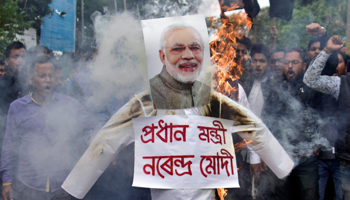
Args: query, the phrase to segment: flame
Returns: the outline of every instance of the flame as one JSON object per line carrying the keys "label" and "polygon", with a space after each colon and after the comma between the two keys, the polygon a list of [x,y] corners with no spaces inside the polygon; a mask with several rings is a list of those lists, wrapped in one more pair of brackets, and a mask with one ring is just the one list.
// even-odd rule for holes
{"label": "flame", "polygon": [[[216,68],[217,72],[215,77],[216,81],[216,89],[221,93],[230,97],[230,98],[234,98],[237,90],[238,90],[237,84],[234,84],[234,82],[238,81],[240,77],[243,73],[244,69],[241,64],[235,62],[236,53],[235,48],[237,45],[236,39],[241,38],[245,33],[245,31],[249,31],[252,25],[252,22],[249,18],[246,13],[235,14],[229,17],[224,14],[224,11],[234,10],[240,7],[242,5],[236,4],[233,5],[229,8],[223,6],[223,0],[219,0],[221,9],[221,20],[222,24],[220,29],[216,29],[215,40],[210,44],[211,54],[211,60],[217,65]],[[248,141],[244,140],[242,142],[235,144],[236,152],[241,150],[244,147],[253,141],[246,142]],[[217,188],[218,195],[220,200],[224,200],[224,198],[227,194],[227,190],[223,188]],[[215,28],[216,22],[212,16],[209,20],[212,24],[211,28]]]}
{"label": "flame", "polygon": [[[252,25],[252,22],[246,13],[241,12],[241,13],[230,15],[232,16],[228,17],[223,13],[224,9],[221,7],[222,10],[221,15],[221,20],[222,24],[220,29],[214,28],[218,22],[213,17],[209,18],[210,22],[213,22],[211,27],[216,29],[215,40],[210,44],[211,54],[211,59],[216,65],[217,72],[215,77],[216,81],[216,87],[217,91],[232,98],[235,97],[235,93],[237,90],[237,84],[233,84],[238,81],[244,70],[243,66],[235,61],[236,53],[235,49],[237,45],[236,38],[242,38],[247,31],[249,31]],[[227,10],[233,10],[240,7],[236,4],[229,8],[224,8]]]}
{"label": "flame", "polygon": [[234,144],[235,150],[237,152],[241,151],[244,147],[248,146],[249,144],[253,142],[252,140],[246,141],[245,139],[241,142],[239,142]]}
{"label": "flame", "polygon": [[223,188],[217,188],[218,195],[220,199],[220,200],[224,200],[224,197],[227,196],[227,190]]}
{"label": "flame", "polygon": [[241,162],[239,166],[237,166],[237,171],[238,171],[243,168],[243,164]]}

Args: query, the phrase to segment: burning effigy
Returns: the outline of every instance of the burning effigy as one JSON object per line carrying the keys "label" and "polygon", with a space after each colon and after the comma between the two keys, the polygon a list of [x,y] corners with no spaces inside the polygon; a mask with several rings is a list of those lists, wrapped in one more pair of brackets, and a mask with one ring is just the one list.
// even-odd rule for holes
{"label": "burning effigy", "polygon": [[250,111],[228,97],[214,91],[211,86],[211,72],[213,68],[209,59],[209,43],[204,16],[200,15],[168,18],[142,21],[143,33],[147,56],[148,74],[150,78],[150,89],[134,95],[104,126],[97,134],[84,154],[73,169],[61,187],[78,199],[83,198],[99,177],[122,149],[135,141],[135,153],[134,186],[151,188],[152,199],[214,199],[216,188],[238,187],[237,168],[231,134],[237,134],[246,141],[249,141],[249,145],[279,178],[287,176],[293,167],[293,162],[262,121]]}

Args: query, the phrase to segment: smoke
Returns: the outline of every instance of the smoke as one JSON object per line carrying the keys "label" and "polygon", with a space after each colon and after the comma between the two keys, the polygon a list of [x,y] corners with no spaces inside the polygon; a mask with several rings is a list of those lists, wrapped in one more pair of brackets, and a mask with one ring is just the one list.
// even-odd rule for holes
{"label": "smoke", "polygon": [[[104,109],[108,116],[99,117],[100,120],[104,122],[113,114],[129,99],[134,95],[144,90],[149,90],[149,86],[147,72],[145,48],[140,21],[135,14],[130,12],[118,13],[114,15],[102,15],[95,11],[91,19],[93,20],[97,50],[98,52],[94,59],[87,66],[89,73],[82,79],[89,79],[89,81],[80,81],[79,85],[82,87],[85,94],[89,94],[84,100],[86,107],[96,113]],[[166,1],[149,1],[140,8],[141,18],[146,19],[174,16],[180,16],[190,14],[195,14],[199,11],[208,13],[211,10],[212,0],[200,1],[188,1],[184,0],[176,1],[164,0]],[[109,105],[108,108],[104,108],[100,105]],[[86,89],[81,85],[90,85]],[[202,74],[210,74],[211,72],[203,72]],[[79,82],[79,75],[76,82]]]}
{"label": "smoke", "polygon": [[87,103],[89,105],[93,104],[95,105],[103,103],[109,98],[114,98],[118,100],[129,98],[133,95],[144,90],[148,89],[148,82],[145,51],[140,22],[131,13],[124,13],[111,16],[98,16],[95,18],[94,25],[96,41],[98,52],[95,58],[88,67],[91,71],[91,77],[94,82],[98,83],[93,91],[93,98],[89,99]]}
{"label": "smoke", "polygon": [[[125,12],[126,13],[111,15],[96,15],[94,18],[94,26],[96,43],[98,52],[92,61],[86,64],[90,74],[84,78],[89,79],[87,86],[89,91],[84,102],[86,107],[97,113],[106,111],[108,116],[100,121],[106,121],[121,106],[133,95],[145,90],[149,90],[149,86],[147,74],[146,57],[141,25],[140,20],[136,18],[133,13]],[[322,145],[330,149],[329,141],[322,137],[318,128],[313,126],[308,126],[308,124],[315,125],[321,123],[321,119],[309,108],[305,109],[302,105],[283,90],[278,90],[287,106],[283,111],[289,114],[288,118],[282,115],[266,115],[263,119],[269,126],[287,152],[294,159],[295,163],[299,163],[299,157],[293,155],[307,154],[310,150]],[[149,199],[149,191],[145,189],[136,189],[131,187],[132,172],[133,166],[133,146],[128,146],[116,158],[117,164],[109,167],[96,184],[86,199],[137,199],[137,193],[144,197],[143,199]],[[144,5],[141,9],[142,19],[149,19],[162,17],[179,16],[198,13],[204,13],[207,17],[213,1],[185,0],[173,1],[167,0],[163,1],[155,0]],[[68,115],[60,118],[54,117],[53,119],[59,127],[55,126],[60,132],[65,133],[57,138],[57,147],[61,147],[61,145],[67,145],[62,137],[70,138],[69,132],[65,129],[70,127],[76,130],[79,128],[78,123],[74,125],[68,125],[77,120],[80,116]],[[304,133],[309,136],[309,140],[305,141],[295,142],[302,137]],[[67,155],[65,154],[59,154],[63,148],[56,148],[52,149],[59,155]],[[69,143],[69,146],[80,149],[86,146],[81,147],[73,143]],[[89,136],[83,136],[83,140],[90,140]],[[65,65],[75,65],[66,61]],[[42,154],[38,154],[38,161],[40,160]],[[299,130],[303,130],[302,134]]]}
{"label": "smoke", "polygon": [[[192,14],[197,14],[198,12],[198,8],[202,3],[202,1],[198,0],[180,0],[176,1],[166,0],[152,0],[154,1],[149,1],[143,6],[141,10],[143,20],[144,19],[149,19],[165,17],[182,16]],[[205,2],[208,0],[204,1]]]}
{"label": "smoke", "polygon": [[[292,91],[280,85],[276,85],[272,88],[268,89],[272,90],[267,100],[265,100],[265,105],[261,118],[281,144],[285,150],[293,160],[296,166],[299,163],[300,157],[306,157],[314,155],[318,148],[323,147],[327,149],[332,148],[326,138],[322,136],[320,127],[324,122],[317,111],[307,105],[300,102],[302,101],[295,91]],[[309,94],[305,95],[310,98]],[[285,83],[279,83],[283,85]]]}

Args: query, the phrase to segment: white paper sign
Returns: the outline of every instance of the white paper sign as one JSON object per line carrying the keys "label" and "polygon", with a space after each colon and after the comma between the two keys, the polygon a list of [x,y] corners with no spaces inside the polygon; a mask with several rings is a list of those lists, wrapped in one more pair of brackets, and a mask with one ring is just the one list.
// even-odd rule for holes
{"label": "white paper sign", "polygon": [[232,127],[233,121],[229,120],[207,117],[192,115],[168,115],[133,119],[133,123],[135,136],[135,162],[133,186],[151,188],[221,188],[228,188],[239,187],[235,154],[230,128]]}

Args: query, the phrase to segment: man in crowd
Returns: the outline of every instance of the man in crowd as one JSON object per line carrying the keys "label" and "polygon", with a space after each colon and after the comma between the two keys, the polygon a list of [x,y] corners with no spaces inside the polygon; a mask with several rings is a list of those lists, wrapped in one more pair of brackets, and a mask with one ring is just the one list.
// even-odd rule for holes
{"label": "man in crowd", "polygon": [[283,80],[283,61],[285,53],[285,50],[281,49],[275,49],[271,52],[270,56],[269,69],[271,77],[277,81]]}
{"label": "man in crowd", "polygon": [[238,65],[242,66],[244,70],[242,76],[241,74],[240,80],[242,83],[244,87],[250,72],[249,65],[250,57],[249,55],[252,44],[249,38],[248,38],[244,36],[241,38],[237,38],[236,43],[237,41],[237,45],[235,49],[236,55],[236,56],[234,59],[237,64]]}
{"label": "man in crowd", "polygon": [[268,80],[267,71],[269,64],[268,60],[269,56],[269,48],[262,44],[256,44],[258,45],[253,45],[251,53],[251,69],[252,71],[245,87],[251,109],[255,115],[256,114],[259,118],[261,116],[261,112],[264,104],[263,95],[262,83],[264,83]]}
{"label": "man in crowd", "polygon": [[338,137],[334,136],[336,139],[336,150],[335,148],[336,155],[340,160],[340,167],[342,186],[344,196],[343,196],[346,200],[350,199],[350,179],[349,181],[350,173],[350,161],[349,138],[348,134],[350,129],[349,122],[349,90],[349,76],[344,75],[339,77],[340,76],[333,76],[321,75],[326,62],[329,58],[331,54],[342,48],[345,42],[340,36],[332,36],[327,42],[325,47],[316,58],[310,65],[309,68],[305,74],[304,81],[307,85],[321,92],[332,95],[336,99],[338,103],[339,124]]}
{"label": "man in crowd", "polygon": [[321,51],[321,47],[320,38],[314,38],[310,40],[308,46],[308,56],[310,60],[313,60]]}
{"label": "man in crowd", "polygon": [[89,113],[75,100],[67,96],[54,92],[56,81],[55,67],[53,62],[48,56],[40,56],[35,58],[29,68],[30,82],[33,88],[30,93],[23,97],[14,101],[10,106],[8,116],[1,159],[1,168],[3,185],[2,196],[4,200],[11,199],[62,199],[60,200],[70,199],[70,195],[63,191],[60,187],[66,177],[86,147],[91,136],[90,132],[94,132],[95,129],[100,127],[98,121],[91,117]]}
{"label": "man in crowd", "polygon": [[[263,84],[268,80],[267,73],[269,53],[269,48],[262,44],[257,44],[252,46],[251,51],[251,62],[250,67],[251,71],[245,85],[245,91],[247,95],[251,111],[260,118],[262,109],[264,104],[263,93],[265,92],[266,88],[263,89]],[[241,178],[241,190],[246,188],[245,195],[239,198],[246,198],[251,195],[252,185],[251,181],[253,176],[256,183],[259,180],[262,170],[264,170],[266,166],[262,166],[260,161],[260,157],[255,154],[254,152],[250,151],[250,159],[244,159],[242,169],[239,170],[239,174]]]}
{"label": "man in crowd", "polygon": [[3,139],[5,131],[6,123],[6,119],[10,103],[20,97],[24,95],[21,87],[22,83],[19,74],[22,69],[24,65],[24,57],[26,53],[26,48],[24,44],[20,42],[13,42],[6,48],[5,55],[5,69],[6,73],[0,78],[0,133],[0,148],[3,143]]}
{"label": "man in crowd", "polygon": [[314,105],[313,100],[313,91],[302,83],[302,79],[306,65],[304,52],[300,49],[294,48],[289,50],[285,54],[283,64],[283,74],[285,78],[285,83],[278,84],[273,87],[271,93],[266,97],[262,118],[275,136],[294,159],[297,163],[289,176],[284,180],[276,180],[276,186],[275,190],[277,199],[318,199],[318,171],[316,151],[316,147],[313,147],[311,142],[314,135],[318,132],[318,128],[317,124],[318,120],[316,112],[311,107]]}
{"label": "man in crowd", "polygon": [[8,108],[11,102],[21,96],[21,90],[19,81],[19,72],[24,65],[24,57],[26,53],[26,48],[24,44],[20,42],[13,42],[6,48],[5,57],[5,65],[6,74],[0,78],[0,93],[2,94],[0,97],[0,111],[2,116],[7,114]]}

